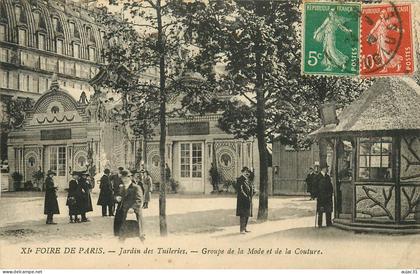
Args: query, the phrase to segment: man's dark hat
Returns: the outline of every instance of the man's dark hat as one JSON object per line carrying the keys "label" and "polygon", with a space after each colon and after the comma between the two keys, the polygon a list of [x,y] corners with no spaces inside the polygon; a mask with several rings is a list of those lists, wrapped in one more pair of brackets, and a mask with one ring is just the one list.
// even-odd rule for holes
{"label": "man's dark hat", "polygon": [[249,168],[245,166],[245,168],[244,166],[241,170],[241,172],[250,171],[250,169]]}
{"label": "man's dark hat", "polygon": [[130,175],[129,171],[125,170],[121,171],[121,176],[124,177],[129,176]]}
{"label": "man's dark hat", "polygon": [[118,167],[119,172],[120,171],[123,171],[125,169],[122,167]]}
{"label": "man's dark hat", "polygon": [[141,173],[136,169],[133,169],[130,171],[132,175]]}
{"label": "man's dark hat", "polygon": [[105,170],[104,168],[104,173],[106,174],[110,174],[110,169],[106,168]]}
{"label": "man's dark hat", "polygon": [[47,176],[53,175],[56,176],[56,172],[52,171],[53,170],[48,170],[47,172]]}

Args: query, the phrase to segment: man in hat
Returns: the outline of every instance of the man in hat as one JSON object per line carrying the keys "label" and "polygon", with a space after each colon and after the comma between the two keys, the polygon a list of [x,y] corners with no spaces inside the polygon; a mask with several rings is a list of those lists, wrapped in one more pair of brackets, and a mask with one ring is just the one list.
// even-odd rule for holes
{"label": "man in hat", "polygon": [[[143,194],[140,186],[134,183],[131,178],[131,174],[125,170],[121,172],[121,177],[123,184],[120,188],[118,195],[116,198],[119,203],[115,219],[114,222],[120,222],[120,224],[114,224],[114,229],[117,229],[117,233],[121,238],[125,238],[124,237],[121,232],[122,232],[120,228],[123,226],[128,214],[135,214],[138,223],[139,229],[139,238],[144,242],[145,236],[143,233],[143,227],[142,204]],[[121,213],[121,219],[116,217]]]}
{"label": "man in hat", "polygon": [[91,198],[90,192],[91,186],[89,181],[88,180],[88,175],[87,171],[83,171],[85,172],[81,172],[81,176],[79,180],[79,190],[81,193],[81,198],[82,196],[81,203],[82,203],[80,207],[81,211],[81,214],[82,222],[89,222],[89,221],[86,216],[86,213],[89,212],[93,211],[92,203]]}
{"label": "man in hat", "polygon": [[310,200],[314,200],[315,198],[315,194],[314,187],[315,185],[314,180],[316,179],[316,175],[313,167],[311,167],[310,166],[309,171],[305,180],[306,184],[306,189],[308,194],[309,192],[310,196]]}
{"label": "man in hat", "polygon": [[102,206],[102,215],[103,217],[107,216],[107,207],[109,216],[113,216],[113,209],[114,201],[112,184],[110,178],[110,171],[107,167],[104,171],[104,175],[101,177],[100,182],[100,187],[99,185],[100,191],[99,196],[97,204],[98,205]]}
{"label": "man in hat", "polygon": [[333,187],[330,176],[328,174],[328,164],[322,164],[320,173],[316,176],[316,184],[317,192],[316,190],[317,203],[318,227],[322,227],[323,213],[325,213],[326,217],[326,226],[332,226],[331,216],[332,218],[333,203],[332,199],[333,191]]}
{"label": "man in hat", "polygon": [[252,182],[249,178],[251,172],[248,167],[243,167],[241,171],[241,176],[237,178],[237,186],[236,184],[237,192],[237,203],[236,216],[240,216],[240,233],[243,234],[250,232],[247,228],[247,225],[249,217],[252,217],[252,198],[255,192],[254,186]]}
{"label": "man in hat", "polygon": [[47,217],[46,224],[52,224],[52,225],[56,224],[53,220],[53,215],[56,214],[60,214],[59,209],[57,198],[57,193],[56,195],[57,188],[54,183],[53,178],[56,174],[54,171],[48,170],[46,179],[45,180],[45,195],[44,210],[44,214],[48,216]]}
{"label": "man in hat", "polygon": [[113,213],[115,213],[115,211],[117,207],[116,202],[117,204],[116,197],[118,195],[118,191],[120,186],[122,183],[121,176],[121,172],[125,170],[124,169],[123,167],[118,167],[118,171],[116,172],[114,171],[110,178],[112,184],[114,197]]}
{"label": "man in hat", "polygon": [[80,173],[75,171],[71,172],[72,178],[69,182],[69,186],[67,200],[66,205],[68,206],[69,210],[70,223],[80,223],[80,218],[79,220],[78,216],[81,212],[80,208],[82,203],[82,194],[80,190],[79,184],[80,178]]}

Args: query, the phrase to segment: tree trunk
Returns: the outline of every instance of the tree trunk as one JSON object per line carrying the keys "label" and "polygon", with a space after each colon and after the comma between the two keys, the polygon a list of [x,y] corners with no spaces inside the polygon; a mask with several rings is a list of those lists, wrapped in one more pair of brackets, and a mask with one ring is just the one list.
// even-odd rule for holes
{"label": "tree trunk", "polygon": [[[258,143],[260,169],[259,204],[257,219],[266,221],[268,217],[268,163],[265,133],[266,129],[265,120],[265,99],[263,87],[263,77],[261,45],[260,41],[262,39],[260,30],[257,30],[257,35],[255,43],[256,69],[256,104],[257,132],[256,132]],[[262,13],[260,4],[256,3],[256,13],[258,14]]]}
{"label": "tree trunk", "polygon": [[165,164],[166,133],[166,88],[165,84],[166,80],[165,67],[165,53],[163,39],[162,17],[161,10],[161,1],[157,0],[156,3],[157,23],[158,27],[158,48],[160,55],[159,65],[160,83],[159,87],[160,91],[160,132],[159,152],[160,160],[160,181],[159,204],[159,213],[160,235],[165,237],[167,234],[166,207],[166,187]]}
{"label": "tree trunk", "polygon": [[319,161],[320,167],[321,167],[327,163],[327,154],[328,144],[326,139],[324,138],[320,138],[318,142],[319,148]]}

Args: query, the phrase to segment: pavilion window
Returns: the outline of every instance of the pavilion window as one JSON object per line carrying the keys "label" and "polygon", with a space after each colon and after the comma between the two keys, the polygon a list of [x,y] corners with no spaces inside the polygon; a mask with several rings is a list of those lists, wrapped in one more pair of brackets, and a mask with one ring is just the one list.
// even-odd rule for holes
{"label": "pavilion window", "polygon": [[0,24],[0,41],[6,41],[6,26],[2,24]]}
{"label": "pavilion window", "polygon": [[202,143],[180,143],[180,169],[182,178],[202,178],[202,164],[203,154],[202,156],[203,148]]}
{"label": "pavilion window", "polygon": [[358,157],[358,179],[362,180],[383,181],[389,181],[393,178],[392,169],[392,138],[382,137],[374,137],[370,138],[359,138]]}

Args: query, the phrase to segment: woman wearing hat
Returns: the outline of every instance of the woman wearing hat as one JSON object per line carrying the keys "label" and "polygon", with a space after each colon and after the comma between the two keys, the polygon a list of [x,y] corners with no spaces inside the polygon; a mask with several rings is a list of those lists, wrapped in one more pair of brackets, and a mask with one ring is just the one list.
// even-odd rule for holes
{"label": "woman wearing hat", "polygon": [[47,173],[47,176],[45,180],[45,188],[46,188],[45,192],[44,213],[47,217],[46,224],[56,224],[53,220],[53,215],[56,214],[60,214],[59,209],[57,198],[57,193],[56,195],[57,188],[54,184],[53,177],[57,174],[53,171],[49,170]]}
{"label": "woman wearing hat", "polygon": [[242,172],[241,176],[237,178],[237,208],[236,215],[240,217],[240,233],[243,234],[250,232],[246,229],[249,217],[252,217],[252,198],[255,192],[254,186],[252,182],[249,177],[250,177],[251,172],[248,167],[243,167],[241,171]]}

